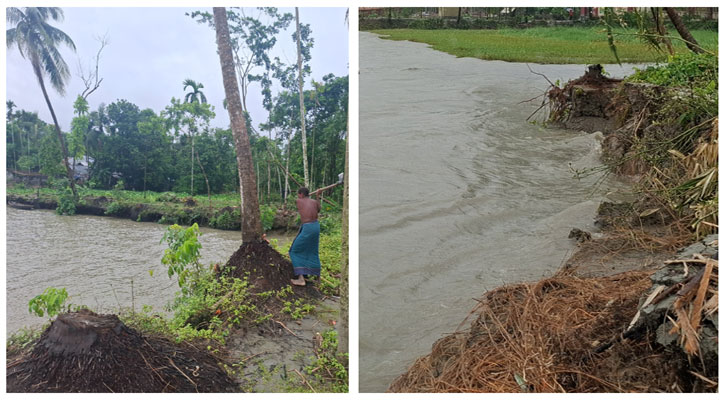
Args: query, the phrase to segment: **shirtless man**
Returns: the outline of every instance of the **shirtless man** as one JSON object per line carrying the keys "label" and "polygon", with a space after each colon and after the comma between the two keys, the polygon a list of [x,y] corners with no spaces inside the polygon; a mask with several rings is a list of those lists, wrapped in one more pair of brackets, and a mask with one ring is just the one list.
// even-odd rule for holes
{"label": "shirtless man", "polygon": [[300,215],[301,226],[297,236],[293,242],[289,253],[293,266],[296,279],[291,280],[292,284],[302,286],[306,284],[304,277],[306,275],[313,275],[320,276],[321,266],[319,259],[319,236],[320,228],[318,220],[318,214],[321,208],[320,203],[314,200],[309,197],[309,189],[303,187],[298,190],[298,197],[296,201],[297,208]]}
{"label": "shirtless man", "polygon": [[298,197],[296,201],[296,205],[299,213],[300,214],[301,224],[317,221],[319,212],[321,208],[320,202],[309,197],[309,190],[305,187],[303,187],[298,190]]}

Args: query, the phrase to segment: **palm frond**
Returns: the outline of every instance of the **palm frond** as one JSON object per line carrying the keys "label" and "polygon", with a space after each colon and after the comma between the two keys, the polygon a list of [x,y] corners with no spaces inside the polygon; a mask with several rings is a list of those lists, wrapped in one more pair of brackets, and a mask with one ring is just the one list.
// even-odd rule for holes
{"label": "palm frond", "polygon": [[20,8],[13,7],[8,7],[6,10],[6,22],[11,25],[16,24],[24,18],[24,15]]}

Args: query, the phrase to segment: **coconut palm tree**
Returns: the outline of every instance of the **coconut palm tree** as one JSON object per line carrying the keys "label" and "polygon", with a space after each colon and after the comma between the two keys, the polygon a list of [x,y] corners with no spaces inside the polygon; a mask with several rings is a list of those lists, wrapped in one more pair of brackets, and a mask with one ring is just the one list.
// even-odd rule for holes
{"label": "coconut palm tree", "polygon": [[[186,94],[185,99],[185,103],[207,103],[207,100],[204,94],[200,89],[205,87],[202,83],[198,83],[191,79],[187,79],[183,81],[183,87],[185,91],[187,87],[191,87],[192,91]],[[190,187],[191,195],[194,195],[194,148],[194,136],[192,131],[191,134],[191,183]]]}
{"label": "coconut palm tree", "polygon": [[65,44],[75,52],[75,46],[71,38],[62,31],[46,23],[49,18],[59,22],[64,18],[62,9],[55,7],[26,7],[22,8],[8,7],[6,13],[6,19],[9,25],[15,25],[6,31],[7,48],[16,45],[22,57],[29,60],[39,84],[53,120],[61,148],[68,177],[74,198],[78,198],[72,172],[68,162],[68,154],[58,122],[47,92],[44,81],[47,76],[53,88],[60,94],[64,96],[66,83],[70,76],[68,67],[58,50],[58,45]]}
{"label": "coconut palm tree", "polygon": [[240,184],[242,219],[242,242],[248,242],[259,240],[262,235],[262,227],[256,185],[248,133],[240,97],[236,76],[234,59],[231,46],[226,10],[222,7],[214,7],[213,9],[216,37],[222,72],[223,81],[230,117],[235,146]]}
{"label": "coconut palm tree", "polygon": [[198,83],[191,79],[187,79],[183,81],[183,87],[186,91],[187,87],[191,87],[192,91],[186,94],[185,98],[185,102],[190,103],[198,102],[201,103],[207,103],[207,100],[204,94],[200,89],[204,88],[204,85],[202,83]]}

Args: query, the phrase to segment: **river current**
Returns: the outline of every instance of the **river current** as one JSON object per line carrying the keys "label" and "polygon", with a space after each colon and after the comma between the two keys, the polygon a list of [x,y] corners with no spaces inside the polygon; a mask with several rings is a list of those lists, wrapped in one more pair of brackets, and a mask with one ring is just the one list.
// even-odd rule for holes
{"label": "river current", "polygon": [[[49,287],[65,288],[70,296],[67,303],[87,306],[99,312],[117,312],[119,308],[141,310],[144,305],[151,305],[154,312],[165,314],[164,309],[179,289],[175,278],[168,278],[167,270],[160,262],[167,244],[160,242],[167,226],[153,223],[138,223],[131,220],[81,215],[60,217],[50,210],[19,210],[8,207],[6,214],[6,285],[6,329],[9,334],[23,327],[38,327],[48,320],[28,313],[28,301]],[[201,228],[201,265],[219,262],[225,263],[241,243],[241,232]],[[277,238],[280,244],[291,239],[287,235],[267,235],[271,238]]]}
{"label": "river current", "polygon": [[[360,391],[365,392],[385,391],[393,379],[405,371],[415,359],[429,352],[433,343],[447,333],[453,332],[484,292],[504,284],[535,280],[553,273],[576,247],[567,236],[572,227],[593,231],[593,217],[600,201],[622,184],[596,176],[576,179],[573,170],[600,165],[600,145],[594,135],[542,127],[525,121],[542,101],[524,102],[542,94],[549,85],[544,78],[531,72],[526,64],[455,57],[429,48],[427,44],[384,40],[371,33],[360,33],[360,272]],[[531,65],[531,69],[554,81],[574,79],[584,73],[585,65]],[[604,70],[621,77],[632,68],[606,65]]]}

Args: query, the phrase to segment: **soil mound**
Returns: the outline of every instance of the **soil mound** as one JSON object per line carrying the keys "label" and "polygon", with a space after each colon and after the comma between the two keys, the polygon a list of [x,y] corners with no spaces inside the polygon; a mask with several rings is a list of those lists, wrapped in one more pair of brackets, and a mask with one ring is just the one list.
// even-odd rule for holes
{"label": "soil mound", "polygon": [[211,355],[184,343],[176,344],[164,338],[146,337],[125,325],[114,315],[100,315],[88,310],[61,314],[41,336],[30,352],[9,363],[7,367],[7,392],[234,392],[240,390]]}
{"label": "soil mound", "polygon": [[[241,279],[248,275],[249,281],[254,287],[255,292],[278,290],[290,285],[290,281],[294,276],[292,263],[272,247],[264,240],[244,242],[235,253],[231,256],[222,272]],[[296,295],[315,295],[320,293],[308,281],[308,285],[303,287],[293,286]]]}
{"label": "soil mound", "polygon": [[486,294],[472,312],[477,317],[468,330],[456,332],[437,341],[429,355],[419,358],[407,372],[395,380],[389,388],[391,392],[702,392],[717,391],[717,369],[703,372],[696,357],[689,356],[680,349],[661,345],[654,330],[639,330],[632,335],[625,335],[629,324],[638,313],[639,302],[652,286],[651,271],[632,271],[616,275],[586,279],[563,274],[534,283],[504,286]]}

